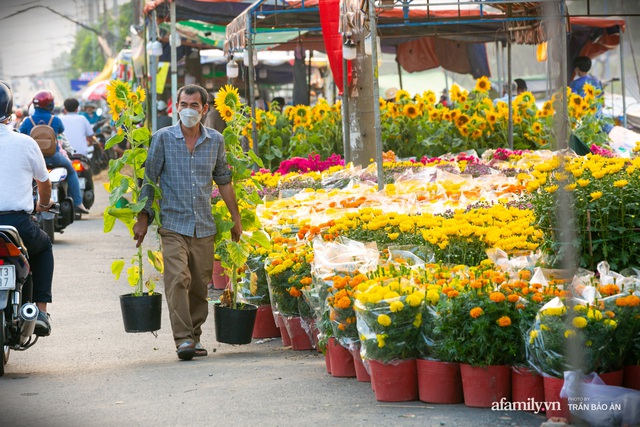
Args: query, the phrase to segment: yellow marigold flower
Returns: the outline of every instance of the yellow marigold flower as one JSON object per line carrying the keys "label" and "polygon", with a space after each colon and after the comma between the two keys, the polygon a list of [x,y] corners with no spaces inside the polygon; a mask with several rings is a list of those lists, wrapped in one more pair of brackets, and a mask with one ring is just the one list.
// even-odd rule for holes
{"label": "yellow marigold flower", "polygon": [[511,325],[511,319],[507,316],[502,316],[497,320],[497,324],[501,327],[506,327]]}
{"label": "yellow marigold flower", "polygon": [[422,313],[418,313],[415,318],[414,323],[413,321],[413,326],[417,328],[420,327],[420,326],[422,322]]}
{"label": "yellow marigold flower", "polygon": [[628,180],[618,180],[614,182],[614,187],[618,188],[622,188],[628,185]]}
{"label": "yellow marigold flower", "polygon": [[609,319],[605,319],[604,322],[604,324],[614,329],[617,327],[617,323],[615,320]]}
{"label": "yellow marigold flower", "polygon": [[427,291],[426,297],[430,304],[434,305],[439,301],[440,297],[440,293],[433,289],[431,289]]}
{"label": "yellow marigold flower", "polygon": [[472,309],[471,308],[470,313],[471,317],[476,318],[477,318],[483,315],[484,313],[484,312],[481,307],[476,307]]}
{"label": "yellow marigold flower", "polygon": [[576,335],[574,330],[566,330],[564,333],[564,337],[568,339],[569,338],[574,337]]}
{"label": "yellow marigold flower", "polygon": [[379,348],[383,348],[385,345],[385,340],[388,335],[386,334],[376,334],[376,338],[378,345]]}
{"label": "yellow marigold flower", "polygon": [[602,319],[602,312],[598,310],[593,309],[589,309],[589,310],[587,313],[587,317],[590,319],[594,319],[598,321]]}
{"label": "yellow marigold flower", "polygon": [[400,301],[395,301],[390,304],[390,308],[391,312],[398,312],[403,310],[404,306],[404,304]]}
{"label": "yellow marigold flower", "polygon": [[602,197],[603,193],[600,191],[595,191],[590,194],[591,198],[592,198],[591,201],[594,201]]}
{"label": "yellow marigold flower", "polygon": [[415,307],[420,305],[424,299],[424,293],[417,291],[407,296],[406,301],[410,306]]}
{"label": "yellow marigold flower", "polygon": [[529,334],[530,336],[530,340],[533,340],[537,338],[538,336],[538,331],[534,329],[532,330],[531,330]]}
{"label": "yellow marigold flower", "polygon": [[388,315],[384,314],[380,314],[377,319],[378,323],[383,326],[387,327],[388,326],[392,323],[391,319]]}
{"label": "yellow marigold flower", "polygon": [[575,317],[572,322],[573,326],[579,329],[581,329],[587,326],[587,320],[583,317]]}

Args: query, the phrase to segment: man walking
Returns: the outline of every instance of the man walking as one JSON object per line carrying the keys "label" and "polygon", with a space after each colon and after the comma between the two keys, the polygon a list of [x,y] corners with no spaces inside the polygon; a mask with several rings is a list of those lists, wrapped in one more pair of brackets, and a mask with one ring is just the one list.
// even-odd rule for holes
{"label": "man walking", "polygon": [[158,183],[163,196],[159,201],[162,226],[159,231],[162,241],[164,265],[164,281],[171,324],[178,358],[182,360],[189,360],[196,356],[207,356],[207,351],[200,342],[202,327],[208,315],[207,286],[211,279],[213,266],[214,240],[216,228],[211,211],[212,179],[217,185],[221,196],[227,206],[235,224],[231,232],[234,240],[239,240],[242,232],[241,220],[235,195],[231,182],[231,172],[227,164],[223,137],[219,132],[201,125],[200,121],[208,110],[206,89],[196,85],[187,85],[178,90],[176,107],[181,120],[175,125],[160,129],[153,135],[145,166],[145,179],[142,190],[142,197],[148,197],[145,208],[139,215],[134,228],[134,238],[140,247],[147,232],[149,222],[153,220],[152,204],[154,200],[154,188],[149,182]]}
{"label": "man walking", "polygon": [[83,115],[78,114],[79,104],[78,100],[74,98],[68,98],[63,102],[64,110],[64,114],[59,117],[63,124],[65,129],[64,133],[75,152],[75,153],[88,156],[88,147],[92,145],[94,141],[94,133],[91,125],[87,119]]}

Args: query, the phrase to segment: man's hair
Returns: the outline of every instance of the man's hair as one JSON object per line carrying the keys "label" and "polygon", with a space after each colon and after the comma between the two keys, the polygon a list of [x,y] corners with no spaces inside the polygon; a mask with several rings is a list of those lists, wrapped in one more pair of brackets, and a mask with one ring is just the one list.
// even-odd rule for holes
{"label": "man's hair", "polygon": [[75,112],[78,110],[79,106],[79,102],[77,99],[73,98],[67,98],[63,103],[64,107],[67,112]]}
{"label": "man's hair", "polygon": [[584,72],[588,72],[591,68],[592,64],[592,62],[590,58],[585,56],[578,56],[573,62],[574,69],[576,66],[580,71]]}
{"label": "man's hair", "polygon": [[517,90],[527,91],[528,88],[527,87],[526,81],[520,78],[516,79],[514,79],[514,83],[515,82],[517,86]]}
{"label": "man's hair", "polygon": [[193,84],[189,84],[182,87],[178,90],[177,97],[177,102],[179,102],[182,93],[185,93],[187,95],[191,95],[196,93],[200,93],[202,104],[203,106],[207,104],[208,93],[204,88],[198,85]]}

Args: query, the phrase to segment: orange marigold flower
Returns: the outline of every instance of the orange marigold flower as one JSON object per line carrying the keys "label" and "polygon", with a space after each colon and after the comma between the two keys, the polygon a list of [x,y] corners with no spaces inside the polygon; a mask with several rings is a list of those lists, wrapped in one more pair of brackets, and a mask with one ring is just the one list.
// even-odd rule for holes
{"label": "orange marigold flower", "polygon": [[450,298],[454,298],[458,296],[459,296],[459,292],[456,290],[452,290],[448,292],[447,295]]}
{"label": "orange marigold flower", "polygon": [[531,297],[534,302],[538,303],[542,302],[543,298],[542,294],[538,293],[536,293]]}
{"label": "orange marigold flower", "polygon": [[289,290],[289,294],[294,297],[300,297],[302,294],[302,292],[298,289],[295,287],[291,287]]}
{"label": "orange marigold flower", "polygon": [[484,313],[484,312],[481,307],[476,307],[472,309],[471,308],[470,313],[471,317],[476,318],[477,318],[483,315]]}
{"label": "orange marigold flower", "polygon": [[531,277],[531,271],[527,270],[520,270],[518,273],[519,278],[523,280],[529,280]]}
{"label": "orange marigold flower", "polygon": [[509,302],[514,303],[518,301],[520,297],[516,294],[510,294],[507,298]]}
{"label": "orange marigold flower", "polygon": [[606,284],[608,285],[600,286],[599,291],[600,292],[602,296],[609,296],[614,295],[620,292],[620,288],[617,285],[613,284]]}
{"label": "orange marigold flower", "polygon": [[336,304],[336,307],[343,309],[347,309],[347,308],[351,307],[351,299],[348,297],[344,296],[339,299]]}
{"label": "orange marigold flower", "polygon": [[312,278],[310,277],[305,277],[300,280],[300,282],[301,284],[307,286],[305,285],[310,285],[312,282]]}
{"label": "orange marigold flower", "polygon": [[626,297],[627,301],[627,305],[632,307],[639,306],[640,304],[640,297],[639,297],[635,295],[630,295]]}
{"label": "orange marigold flower", "polygon": [[516,309],[521,310],[525,308],[525,305],[521,303],[520,303],[516,305]]}
{"label": "orange marigold flower", "polygon": [[511,325],[511,319],[507,316],[503,316],[497,320],[497,324],[501,327],[506,327]]}
{"label": "orange marigold flower", "polygon": [[504,294],[500,292],[493,292],[492,294],[491,292],[490,299],[493,301],[497,303],[503,302],[505,299],[506,298]]}

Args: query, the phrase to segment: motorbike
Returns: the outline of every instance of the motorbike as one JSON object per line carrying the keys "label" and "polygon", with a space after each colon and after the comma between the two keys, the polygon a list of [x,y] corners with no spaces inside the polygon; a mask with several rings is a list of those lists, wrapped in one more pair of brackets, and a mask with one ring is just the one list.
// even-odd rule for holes
{"label": "motorbike", "polygon": [[[109,125],[109,118],[97,122],[92,126],[97,143],[88,149],[93,152],[92,159],[92,166],[94,165],[101,170],[108,169],[110,159],[117,159],[117,155],[111,147],[107,150],[104,149],[106,142],[112,135],[112,129]],[[94,174],[100,173],[94,170]]]}
{"label": "motorbike", "polygon": [[[49,176],[52,186],[51,200],[60,206],[56,211],[51,210],[48,212],[36,212],[35,216],[40,226],[47,234],[53,244],[55,241],[55,232],[63,233],[63,230],[75,220],[75,212],[73,200],[68,193],[67,172],[65,168],[59,167],[55,167],[49,171]],[[34,187],[34,191],[38,190]]]}
{"label": "motorbike", "polygon": [[[94,203],[95,198],[93,178],[93,172],[90,159],[83,155],[78,153],[71,155],[71,160],[73,167],[77,174],[79,182],[80,190],[82,197],[83,205],[89,210]],[[81,219],[81,214],[76,211],[75,216],[76,219]]]}
{"label": "motorbike", "polygon": [[0,368],[0,376],[4,376],[5,366],[9,359],[10,350],[24,351],[34,345],[38,341],[38,336],[34,334],[35,326],[39,311],[36,305],[31,301],[33,285],[27,251],[17,230],[12,226],[0,225],[0,343],[2,350]]}

